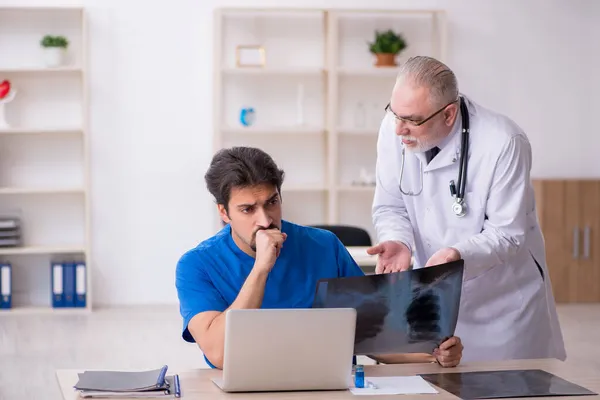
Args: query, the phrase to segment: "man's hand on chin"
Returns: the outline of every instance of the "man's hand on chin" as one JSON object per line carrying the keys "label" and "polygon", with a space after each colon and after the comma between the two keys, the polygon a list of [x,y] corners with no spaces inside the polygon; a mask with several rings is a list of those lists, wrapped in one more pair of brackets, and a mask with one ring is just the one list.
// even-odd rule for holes
{"label": "man's hand on chin", "polygon": [[426,267],[438,265],[454,261],[457,261],[461,259],[461,254],[455,248],[450,247],[444,248],[439,250],[430,257],[425,266]]}

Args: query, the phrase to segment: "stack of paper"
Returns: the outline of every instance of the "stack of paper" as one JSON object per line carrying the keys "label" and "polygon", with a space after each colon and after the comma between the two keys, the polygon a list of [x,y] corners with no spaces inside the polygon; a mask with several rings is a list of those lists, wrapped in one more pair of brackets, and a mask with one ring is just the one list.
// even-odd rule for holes
{"label": "stack of paper", "polygon": [[350,391],[355,395],[388,395],[411,394],[436,394],[439,392],[434,388],[421,377],[419,376],[400,376],[396,377],[375,377],[365,378],[365,388],[350,388]]}
{"label": "stack of paper", "polygon": [[113,397],[130,398],[151,398],[180,397],[181,394],[178,375],[166,376],[168,367],[164,366],[163,368],[155,370],[138,372],[122,371],[86,371],[79,375],[79,379],[77,383],[74,387],[79,391],[81,397],[88,398],[109,398]]}

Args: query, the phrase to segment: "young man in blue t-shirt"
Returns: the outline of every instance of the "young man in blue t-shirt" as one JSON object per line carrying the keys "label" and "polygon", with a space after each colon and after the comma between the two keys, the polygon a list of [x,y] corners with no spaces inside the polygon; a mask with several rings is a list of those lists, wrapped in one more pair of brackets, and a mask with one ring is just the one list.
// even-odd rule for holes
{"label": "young man in blue t-shirt", "polygon": [[[208,189],[215,199],[221,218],[227,225],[218,233],[184,254],[179,261],[176,272],[176,284],[183,321],[183,337],[186,341],[198,343],[210,367],[222,368],[225,330],[225,311],[229,309],[284,308],[311,308],[317,283],[319,279],[365,275],[333,232],[297,225],[282,219],[281,190],[284,174],[267,153],[255,148],[237,147],[219,151],[214,157],[205,178]],[[377,356],[376,360],[388,363],[437,361],[444,366],[455,366],[460,360],[463,348],[458,338],[454,337],[443,343],[434,355],[404,354]]]}

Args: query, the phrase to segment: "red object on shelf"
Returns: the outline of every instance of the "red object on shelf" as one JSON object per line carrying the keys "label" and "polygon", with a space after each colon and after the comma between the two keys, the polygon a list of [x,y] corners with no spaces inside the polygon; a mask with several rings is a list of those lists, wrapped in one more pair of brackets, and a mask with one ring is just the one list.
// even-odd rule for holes
{"label": "red object on shelf", "polygon": [[5,98],[6,97],[7,97],[10,92],[11,86],[10,82],[7,80],[5,80],[0,83],[0,100]]}

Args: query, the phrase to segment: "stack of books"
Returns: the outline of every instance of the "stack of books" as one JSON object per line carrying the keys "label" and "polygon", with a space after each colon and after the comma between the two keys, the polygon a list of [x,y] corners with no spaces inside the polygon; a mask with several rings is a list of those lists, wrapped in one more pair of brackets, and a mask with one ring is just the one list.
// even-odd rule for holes
{"label": "stack of books", "polygon": [[164,365],[161,369],[146,371],[88,371],[78,374],[79,379],[77,383],[74,387],[79,392],[79,396],[83,398],[166,398],[172,397],[177,398],[181,397],[181,388],[179,382],[179,376],[175,374],[167,377],[167,372],[168,366]]}

